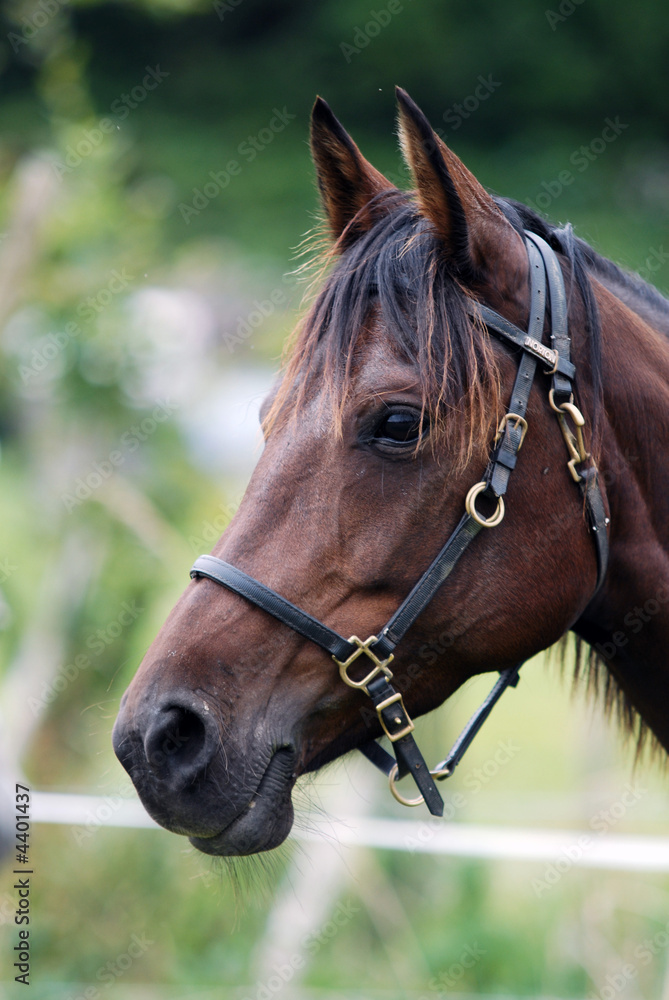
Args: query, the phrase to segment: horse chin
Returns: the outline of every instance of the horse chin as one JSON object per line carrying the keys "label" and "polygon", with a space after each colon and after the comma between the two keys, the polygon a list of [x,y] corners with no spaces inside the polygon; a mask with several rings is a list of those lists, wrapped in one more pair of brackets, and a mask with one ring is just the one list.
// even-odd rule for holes
{"label": "horse chin", "polygon": [[296,753],[291,749],[283,748],[275,752],[250,802],[226,827],[213,836],[189,836],[190,843],[202,853],[217,856],[242,856],[268,851],[278,846],[286,839],[292,827],[294,816],[291,793],[294,782],[293,773]]}

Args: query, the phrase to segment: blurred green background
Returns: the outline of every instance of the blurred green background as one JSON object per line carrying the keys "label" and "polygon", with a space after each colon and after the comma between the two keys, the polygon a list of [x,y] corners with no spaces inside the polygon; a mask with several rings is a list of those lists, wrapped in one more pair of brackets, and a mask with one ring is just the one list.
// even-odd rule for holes
{"label": "blurred green background", "polygon": [[[392,2],[229,0],[114,3],[3,2],[0,13],[0,475],[0,708],[0,777],[42,790],[131,795],[108,738],[120,696],[186,580],[192,557],[210,548],[234,510],[259,449],[255,414],[300,307],[296,252],[318,209],[307,145],[309,106],[322,93],[375,165],[402,186],[409,186],[394,137],[394,84],[404,86],[485,186],[573,224],[598,250],[667,290],[669,7],[645,0],[632,7],[617,0],[563,0],[547,8],[527,0],[396,0]],[[117,829],[102,822],[88,827],[34,826],[33,996],[41,998],[368,997],[669,998],[668,877],[574,867],[544,892],[545,861],[499,862],[291,842],[271,856],[233,869],[204,859],[166,831]],[[643,764],[632,774],[633,755],[580,690],[572,700],[569,680],[544,656],[526,666],[522,686],[501,705],[448,790],[466,795],[457,821],[593,831],[597,815],[622,799],[628,782],[642,791],[610,832],[666,833],[669,810],[661,774]],[[298,828],[308,832],[311,816],[369,814],[406,818],[364,766],[343,761],[303,788]],[[430,757],[439,758],[489,684],[475,681],[420,726]],[[14,940],[11,858],[0,882],[0,994],[19,995],[8,959]],[[493,761],[501,738],[521,748],[473,794],[472,769]]]}

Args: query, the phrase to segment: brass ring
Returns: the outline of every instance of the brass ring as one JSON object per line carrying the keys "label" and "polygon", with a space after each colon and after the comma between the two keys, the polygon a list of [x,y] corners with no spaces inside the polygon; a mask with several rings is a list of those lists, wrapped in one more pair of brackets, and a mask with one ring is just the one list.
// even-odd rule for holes
{"label": "brass ring", "polygon": [[400,804],[411,807],[422,805],[424,801],[423,795],[421,795],[414,799],[408,799],[403,797],[398,791],[395,783],[397,779],[398,771],[398,765],[394,764],[388,776],[390,791],[394,797]]}
{"label": "brass ring", "polygon": [[[554,412],[558,414],[563,414],[561,407],[556,404],[554,400],[554,389],[550,388],[548,395],[549,403]],[[570,396],[569,402],[573,402],[573,392]]]}
{"label": "brass ring", "polygon": [[554,351],[555,357],[555,361],[553,367],[550,369],[544,369],[544,373],[548,375],[553,375],[557,374],[558,370],[559,360],[559,354],[557,350]]}
{"label": "brass ring", "polygon": [[476,510],[474,501],[479,494],[488,488],[489,483],[482,481],[473,486],[468,493],[465,502],[465,507],[468,514],[473,518],[475,522],[484,527],[490,528],[499,525],[503,518],[505,513],[504,497],[499,497],[497,509],[493,515],[487,519],[483,518]]}
{"label": "brass ring", "polygon": [[572,393],[568,401],[557,405],[554,400],[554,389],[549,390],[549,403],[552,409],[559,415],[569,414],[576,427],[583,427],[585,423],[585,419],[580,410],[573,402],[574,398]]}
{"label": "brass ring", "polygon": [[452,775],[453,771],[450,767],[443,767],[430,771],[430,774],[438,780],[444,780]]}

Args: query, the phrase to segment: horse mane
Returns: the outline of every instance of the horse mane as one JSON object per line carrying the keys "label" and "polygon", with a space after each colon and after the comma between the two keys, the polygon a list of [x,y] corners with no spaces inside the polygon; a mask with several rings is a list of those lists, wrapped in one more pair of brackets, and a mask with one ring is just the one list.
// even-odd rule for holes
{"label": "horse mane", "polygon": [[410,192],[391,190],[376,196],[374,203],[375,224],[341,254],[341,247],[355,219],[319,262],[327,277],[290,346],[281,386],[265,422],[267,430],[283,412],[299,413],[314,385],[331,404],[336,429],[340,431],[343,411],[355,379],[357,360],[374,318],[382,323],[385,337],[398,358],[411,364],[418,380],[424,420],[430,423],[433,442],[449,444],[449,460],[456,468],[464,468],[474,455],[485,456],[499,413],[499,376],[493,346],[484,326],[473,324],[467,312],[468,290],[444,264],[443,253],[428,221],[421,216]]}
{"label": "horse mane", "polygon": [[[348,238],[357,221],[353,218],[336,243],[325,248],[316,261],[320,290],[288,345],[281,384],[263,424],[266,432],[281,418],[299,415],[315,386],[331,402],[335,428],[341,432],[343,410],[355,378],[357,360],[372,318],[379,318],[395,355],[413,365],[420,387],[424,419],[430,423],[432,440],[448,446],[450,466],[462,470],[476,456],[485,459],[500,415],[500,380],[495,354],[486,327],[473,323],[466,308],[470,293],[458,276],[450,272],[435,233],[418,209],[412,193],[392,189],[378,194],[366,208],[377,221],[352,244]],[[595,455],[599,412],[602,404],[601,326],[591,277],[598,279],[639,316],[669,334],[669,301],[639,276],[624,271],[575,235],[571,225],[555,226],[520,202],[496,197],[494,201],[520,236],[528,229],[544,239],[567,263],[569,298],[579,291],[588,339],[593,393],[592,434]],[[647,744],[657,744],[651,732],[595,649],[575,634],[568,632],[557,646],[563,663],[574,664],[574,685],[583,677],[589,692],[602,701],[606,712],[616,718],[624,732],[636,742],[637,759]]]}
{"label": "horse mane", "polygon": [[[299,413],[317,376],[319,389],[332,404],[337,429],[354,379],[356,362],[371,316],[377,315],[397,356],[413,365],[419,380],[424,415],[437,441],[447,439],[449,458],[457,468],[464,468],[474,455],[485,456],[493,427],[500,416],[499,377],[495,354],[485,327],[473,325],[466,308],[470,293],[458,275],[449,270],[430,224],[419,212],[412,193],[392,189],[377,195],[366,209],[377,219],[370,229],[351,244],[350,231],[355,231],[356,217],[333,246],[329,246],[316,262],[320,278],[325,278],[311,308],[289,343],[281,387],[265,421],[268,430],[283,410]],[[601,370],[601,330],[591,276],[598,278],[638,314],[649,320],[649,312],[662,315],[669,334],[669,301],[639,277],[625,272],[574,235],[571,225],[554,226],[525,205],[510,199],[494,198],[497,205],[521,237],[525,228],[542,237],[567,262],[569,298],[577,291],[583,306],[593,393],[592,426],[595,452],[602,391]]]}
{"label": "horse mane", "polygon": [[[523,204],[507,199],[495,198],[495,202],[518,231],[527,229],[544,238],[554,250],[566,257],[585,306],[586,322],[590,335],[590,356],[596,408],[593,418],[593,437],[596,432],[596,418],[601,399],[601,330],[590,277],[596,278],[637,315],[655,328],[669,336],[669,300],[637,274],[626,271],[594,250],[587,242],[575,236],[571,225],[555,226]],[[596,649],[575,633],[567,632],[557,645],[557,652],[563,668],[570,667],[573,671],[573,682],[575,690],[583,681],[588,694],[601,703],[605,714],[613,717],[624,735],[634,744],[636,760],[640,760],[645,750],[664,759],[661,745],[632,703]]]}
{"label": "horse mane", "polygon": [[571,225],[557,227],[548,222],[524,204],[508,199],[495,198],[496,203],[516,228],[520,222],[522,227],[540,235],[557,251],[566,256],[575,272],[579,288],[583,294],[584,282],[591,275],[599,280],[634,312],[653,326],[669,336],[669,299],[661,293],[638,274],[625,270],[593,249],[587,242],[575,236]]}

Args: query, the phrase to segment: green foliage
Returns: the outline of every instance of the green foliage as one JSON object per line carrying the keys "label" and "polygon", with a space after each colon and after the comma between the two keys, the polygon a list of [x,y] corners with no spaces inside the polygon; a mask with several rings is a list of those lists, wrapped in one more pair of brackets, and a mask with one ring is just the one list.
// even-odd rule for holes
{"label": "green foliage", "polygon": [[[665,93],[669,8],[645,0],[633,7],[609,0],[563,0],[548,8],[523,0],[501,4],[472,0],[409,0],[372,6],[353,0],[310,2],[155,0],[121,3],[7,2],[0,13],[0,268],[18,266],[3,309],[0,362],[1,524],[0,680],[37,664],[40,643],[54,642],[61,673],[74,664],[75,678],[56,691],[51,676],[36,681],[35,731],[21,763],[34,787],[116,795],[125,778],[111,753],[109,737],[119,698],[185,582],[189,562],[230,516],[244,485],[236,474],[207,465],[193,447],[182,412],[156,425],[144,441],[132,436],[157,405],[145,382],[160,353],[161,330],[150,330],[137,303],[151,289],[193,291],[227,311],[207,350],[207,366],[236,374],[248,365],[274,366],[297,306],[298,288],[281,277],[294,266],[294,249],[314,222],[317,204],[307,146],[309,108],[317,92],[325,97],[375,165],[408,186],[393,134],[393,85],[403,84],[479,178],[495,192],[534,203],[554,220],[569,221],[602,252],[669,289],[665,252],[668,189]],[[408,914],[410,931],[383,923],[361,890],[358,915],[319,950],[307,974],[305,997],[336,989],[348,997],[434,997],[467,946],[477,941],[486,955],[447,989],[475,994],[584,996],[589,983],[575,938],[601,917],[622,956],[660,924],[663,889],[642,878],[577,871],[540,901],[531,891],[527,868],[382,852],[375,862],[379,884],[393,885],[392,912]],[[35,869],[39,873],[34,939],[39,997],[73,998],[137,933],[157,942],[113,989],[117,997],[143,997],[132,984],[158,984],[161,999],[211,987],[216,996],[245,997],[255,981],[254,948],[263,934],[268,903],[293,858],[289,847],[250,880],[266,892],[245,891],[252,904],[238,908],[231,871],[204,860],[167,833],[96,830],[77,841],[72,830],[40,827],[35,832]],[[559,795],[583,782],[583,759],[554,756],[568,717],[556,711],[555,733],[534,719],[526,704],[532,752],[505,779],[514,789],[531,789],[529,823],[550,775],[549,793]],[[17,265],[20,234],[12,228],[25,164],[46,157],[45,201],[23,264]],[[120,448],[127,434],[139,441],[106,484],[68,505],[78,480]],[[255,304],[279,289],[286,297],[249,337],[234,338]],[[580,169],[579,149],[592,150],[609,117],[628,126]],[[462,818],[493,822],[500,816],[500,799],[480,797]],[[646,995],[659,995],[661,971],[655,962],[639,978]],[[643,917],[615,902],[637,892],[647,901]],[[444,739],[425,722],[436,756]],[[408,950],[400,977],[392,964]]]}

